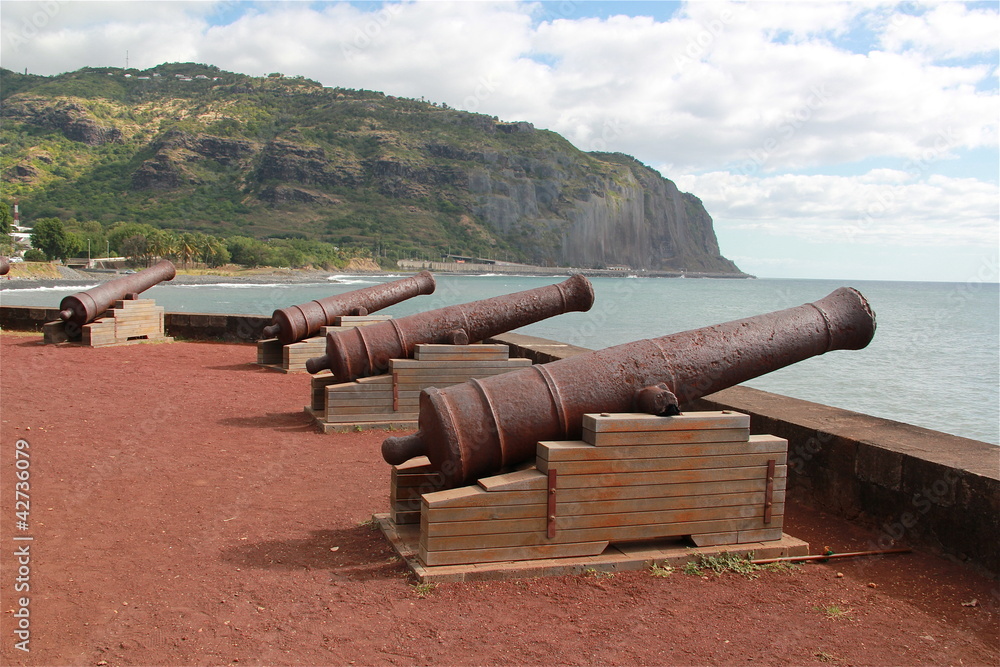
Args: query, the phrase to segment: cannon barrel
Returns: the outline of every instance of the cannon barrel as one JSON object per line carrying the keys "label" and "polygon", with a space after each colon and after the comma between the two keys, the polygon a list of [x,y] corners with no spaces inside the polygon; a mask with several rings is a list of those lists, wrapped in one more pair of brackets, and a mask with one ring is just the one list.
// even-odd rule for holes
{"label": "cannon barrel", "polygon": [[9,273],[10,267],[10,263],[7,257],[0,256],[0,275],[5,275]]}
{"label": "cannon barrel", "polygon": [[82,326],[94,320],[111,307],[115,301],[140,293],[163,281],[171,280],[177,274],[174,264],[167,260],[162,260],[155,265],[134,274],[120,277],[102,284],[92,289],[64,297],[61,302],[59,315],[62,320]]}
{"label": "cannon barrel", "polygon": [[408,436],[386,438],[382,446],[383,459],[394,465],[425,454],[450,486],[459,486],[534,457],[537,441],[579,439],[584,413],[645,411],[655,414],[676,414],[676,406],[805,359],[837,349],[861,349],[869,343],[875,332],[875,316],[863,295],[850,288],[841,288],[815,303],[704,328],[633,342],[442,389],[430,388],[420,393],[419,430]]}
{"label": "cannon barrel", "polygon": [[332,325],[336,317],[346,315],[366,315],[418,295],[434,293],[436,285],[433,275],[425,270],[416,275],[391,282],[336,295],[273,311],[271,324],[262,329],[265,338],[277,337],[282,344],[287,345],[315,335],[324,326]]}
{"label": "cannon barrel", "polygon": [[467,344],[566,312],[589,310],[595,300],[592,285],[583,275],[578,274],[560,283],[493,298],[437,309],[351,330],[329,334],[327,338],[327,355],[307,360],[307,370],[313,374],[329,368],[337,381],[344,382],[384,372],[392,358],[408,358],[418,343],[444,343]]}

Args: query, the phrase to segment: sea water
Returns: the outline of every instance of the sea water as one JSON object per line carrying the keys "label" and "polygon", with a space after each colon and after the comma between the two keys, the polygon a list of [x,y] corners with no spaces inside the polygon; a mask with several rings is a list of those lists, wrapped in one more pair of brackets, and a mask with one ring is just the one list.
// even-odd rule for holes
{"label": "sea water", "polygon": [[[729,280],[618,277],[592,279],[597,299],[588,313],[569,313],[522,328],[519,332],[596,349],[738,319],[816,301],[841,286],[855,287],[868,299],[877,317],[877,331],[871,344],[861,351],[836,351],[775,371],[745,383],[760,389],[989,442],[1000,445],[1000,294],[997,283],[949,283],[767,279]],[[332,276],[312,283],[227,283],[208,285],[161,284],[143,293],[170,312],[230,313],[268,315],[275,309],[392,280],[401,276]],[[399,316],[552,284],[565,278],[496,275],[458,276],[438,274],[436,293],[411,299],[379,312]],[[0,304],[56,307],[63,296],[82,288],[0,289]]]}

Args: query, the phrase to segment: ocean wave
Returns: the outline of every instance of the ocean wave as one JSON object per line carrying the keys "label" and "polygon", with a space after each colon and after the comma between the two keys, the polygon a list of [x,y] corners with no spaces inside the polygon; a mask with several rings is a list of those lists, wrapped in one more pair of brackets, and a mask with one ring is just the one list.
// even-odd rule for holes
{"label": "ocean wave", "polygon": [[48,286],[24,288],[13,288],[0,290],[0,293],[16,293],[35,292],[58,291],[76,292],[88,290],[98,286],[102,283],[96,283],[91,285],[73,286]]}
{"label": "ocean wave", "polygon": [[164,285],[164,287],[175,288],[216,288],[239,289],[278,288],[291,288],[300,287],[304,284],[298,283],[206,283],[188,284],[180,283],[176,284]]}
{"label": "ocean wave", "polygon": [[365,279],[360,276],[342,275],[332,275],[327,277],[327,281],[335,282],[339,284],[378,284],[377,282],[369,279]]}

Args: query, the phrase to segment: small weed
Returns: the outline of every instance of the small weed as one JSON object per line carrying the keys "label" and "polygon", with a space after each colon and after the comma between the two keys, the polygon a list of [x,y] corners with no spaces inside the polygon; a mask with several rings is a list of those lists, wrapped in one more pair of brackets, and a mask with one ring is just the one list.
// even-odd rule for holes
{"label": "small weed", "polygon": [[655,562],[651,566],[651,575],[657,577],[665,578],[671,576],[675,570],[672,566],[664,564],[659,566]]}
{"label": "small weed", "polygon": [[425,583],[410,584],[412,590],[419,598],[426,598],[431,592],[435,590],[438,584],[425,582]]}
{"label": "small weed", "polygon": [[751,578],[758,576],[757,573],[761,568],[750,560],[751,556],[746,557],[728,552],[723,553],[711,556],[701,556],[698,563],[701,568],[711,570],[717,574],[721,574],[727,572],[733,572]]}
{"label": "small weed", "polygon": [[616,575],[612,572],[600,571],[593,568],[586,568],[582,573],[586,576],[597,578],[612,578]]}
{"label": "small weed", "polygon": [[780,561],[761,565],[759,566],[760,570],[765,571],[779,572],[788,574],[802,569],[800,564],[792,562],[784,562]]}
{"label": "small weed", "polygon": [[359,522],[358,525],[360,527],[367,527],[371,530],[377,530],[379,527],[379,523],[377,519],[373,516],[367,520]]}
{"label": "small weed", "polygon": [[845,608],[835,604],[831,604],[824,607],[814,607],[814,610],[822,612],[826,617],[835,620],[840,620],[848,618],[853,610]]}
{"label": "small weed", "polygon": [[361,426],[360,425],[356,425],[353,427],[353,431],[356,432],[362,432],[363,430]]}
{"label": "small weed", "polygon": [[698,562],[690,561],[684,565],[682,570],[684,574],[695,576],[700,576],[704,573],[697,563]]}
{"label": "small weed", "polygon": [[823,662],[839,662],[840,658],[831,654],[824,652],[818,652],[813,655],[820,661]]}

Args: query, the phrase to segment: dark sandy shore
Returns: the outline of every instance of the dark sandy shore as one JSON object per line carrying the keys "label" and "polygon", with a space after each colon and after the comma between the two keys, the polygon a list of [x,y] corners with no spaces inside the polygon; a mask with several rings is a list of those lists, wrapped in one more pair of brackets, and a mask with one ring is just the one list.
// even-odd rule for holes
{"label": "dark sandy shore", "polygon": [[[363,274],[308,270],[276,270],[269,272],[256,272],[243,275],[237,274],[213,275],[180,273],[171,280],[170,284],[205,285],[226,283],[265,284],[284,283],[289,284],[312,283],[318,282],[336,284],[336,280],[330,277],[341,275],[395,276],[410,274],[404,272],[367,272]],[[58,279],[46,278],[12,278],[0,277],[0,291],[44,287],[80,287],[108,281],[120,277],[122,273],[100,272],[87,272],[59,267],[62,278]]]}

